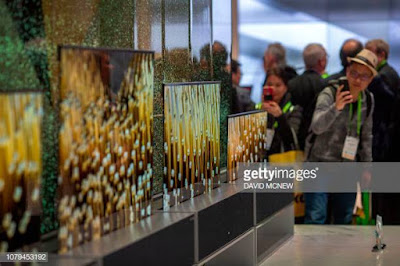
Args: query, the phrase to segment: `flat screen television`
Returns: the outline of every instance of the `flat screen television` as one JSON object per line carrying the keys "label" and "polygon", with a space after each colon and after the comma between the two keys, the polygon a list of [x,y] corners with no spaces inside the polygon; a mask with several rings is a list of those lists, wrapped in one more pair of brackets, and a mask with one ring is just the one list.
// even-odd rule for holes
{"label": "flat screen television", "polygon": [[263,162],[266,157],[266,143],[267,117],[267,112],[263,111],[251,111],[228,116],[228,148],[227,165],[228,181],[231,182],[239,178],[238,167],[238,163],[252,163]]}
{"label": "flat screen television", "polygon": [[153,175],[152,162],[153,121],[154,53],[145,51],[65,46],[59,48],[60,66],[59,111],[60,124],[59,139],[59,189],[60,201],[58,206],[60,254],[80,244],[100,237],[105,234],[138,221],[151,214],[151,195]]}
{"label": "flat screen television", "polygon": [[192,83],[180,83],[164,84],[164,184],[164,194],[172,193],[177,201],[183,201],[210,190],[220,184],[219,176],[220,170],[220,82],[194,82]]}
{"label": "flat screen television", "polygon": [[41,136],[42,132],[43,102],[42,93],[38,91],[21,90],[13,92],[0,92],[0,252],[8,252],[17,250],[30,251],[29,245],[40,240],[40,218],[42,210],[40,191],[42,176],[42,145]]}

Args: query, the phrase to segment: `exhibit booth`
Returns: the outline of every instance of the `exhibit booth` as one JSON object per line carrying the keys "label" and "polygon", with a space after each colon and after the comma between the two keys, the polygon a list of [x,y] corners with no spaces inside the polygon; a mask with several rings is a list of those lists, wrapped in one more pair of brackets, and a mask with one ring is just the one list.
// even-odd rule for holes
{"label": "exhibit booth", "polygon": [[[0,87],[0,251],[2,260],[28,262],[33,258],[56,265],[257,265],[293,234],[293,195],[289,193],[260,193],[245,191],[238,164],[244,162],[263,162],[265,158],[266,125],[267,115],[264,111],[230,115],[232,104],[231,77],[228,68],[232,52],[232,1],[44,1],[0,2],[0,18],[5,32]],[[14,252],[24,252],[33,256],[19,256]]]}

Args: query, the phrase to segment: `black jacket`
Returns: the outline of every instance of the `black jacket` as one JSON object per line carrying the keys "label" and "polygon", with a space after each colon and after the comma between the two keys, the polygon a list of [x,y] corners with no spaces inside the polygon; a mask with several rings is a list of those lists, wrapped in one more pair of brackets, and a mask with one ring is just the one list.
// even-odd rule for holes
{"label": "black jacket", "polygon": [[327,77],[325,80],[328,82],[332,80],[336,80],[340,78],[341,77],[346,75],[346,69],[344,68],[339,72],[335,73]]}
{"label": "black jacket", "polygon": [[232,114],[239,113],[255,110],[255,104],[251,99],[250,94],[251,96],[251,91],[245,89],[240,87],[241,86],[232,85],[232,94],[233,92],[232,101]]}
{"label": "black jacket", "polygon": [[386,62],[385,64],[378,68],[379,75],[384,83],[388,85],[388,86],[392,91],[393,93],[398,94],[398,93],[400,89],[400,78],[398,74],[394,68],[392,67]]}
{"label": "black jacket", "polygon": [[[302,110],[300,106],[293,106],[293,108],[284,114],[277,118],[274,117],[270,114],[268,114],[268,118],[267,127],[272,129],[276,120],[278,122],[278,126],[275,130],[274,137],[270,149],[267,153],[269,155],[279,153],[283,151],[296,150],[295,141],[292,131],[297,134],[301,122],[302,116]],[[290,93],[286,93],[279,104],[282,109],[291,99]]]}
{"label": "black jacket", "polygon": [[386,63],[378,68],[378,75],[371,83],[368,89],[374,94],[376,105],[373,118],[374,127],[373,128],[373,157],[374,161],[400,161],[399,148],[400,150],[400,142],[399,138],[400,130],[400,78],[396,71],[387,63]]}
{"label": "black jacket", "polygon": [[367,89],[374,95],[375,101],[375,107],[373,115],[373,157],[374,161],[384,162],[393,160],[396,152],[391,152],[395,139],[398,138],[395,132],[399,122],[396,113],[400,111],[396,106],[398,105],[399,77],[396,71],[386,63],[379,68],[378,74],[371,83]]}
{"label": "black jacket", "polygon": [[322,89],[326,87],[327,83],[316,71],[311,70],[307,70],[301,75],[296,77],[289,81],[288,87],[290,93],[292,97],[292,103],[295,105],[299,105],[303,110],[303,117],[301,125],[299,131],[298,136],[300,149],[304,150],[305,141],[311,122],[315,106],[316,98]]}

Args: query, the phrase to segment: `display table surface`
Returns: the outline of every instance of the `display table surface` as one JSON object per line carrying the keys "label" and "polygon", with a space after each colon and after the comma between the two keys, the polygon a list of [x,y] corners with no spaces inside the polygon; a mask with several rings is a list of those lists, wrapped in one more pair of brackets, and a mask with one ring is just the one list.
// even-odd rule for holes
{"label": "display table surface", "polygon": [[277,266],[284,265],[305,265],[309,266],[318,265],[341,265],[339,266],[356,265],[400,265],[400,226],[383,226],[384,234],[383,241],[387,246],[383,251],[375,253],[370,251],[374,244],[374,232],[375,226],[350,226],[328,225],[295,225],[294,236],[260,265],[264,266],[271,265]]}
{"label": "display table surface", "polygon": [[[293,235],[293,195],[285,193],[265,193],[258,195],[251,191],[247,192],[243,191],[243,182],[239,180],[233,184],[222,184],[214,190],[171,207],[166,211],[156,210],[152,216],[106,235],[101,238],[81,245],[62,255],[56,255],[49,259],[51,265],[128,265],[136,264],[141,265],[211,265],[255,265],[265,257],[270,255],[276,248]],[[262,211],[258,211],[257,206],[263,206]],[[262,215],[262,219],[256,219],[258,215]]]}

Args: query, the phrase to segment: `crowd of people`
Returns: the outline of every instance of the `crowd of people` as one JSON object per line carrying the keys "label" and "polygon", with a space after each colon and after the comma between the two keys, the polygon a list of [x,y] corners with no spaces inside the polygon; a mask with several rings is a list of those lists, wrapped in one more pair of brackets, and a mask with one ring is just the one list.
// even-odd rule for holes
{"label": "crowd of people", "polygon": [[[231,67],[233,87],[233,102],[237,113],[254,109],[262,109],[268,112],[268,155],[293,150],[304,150],[305,160],[311,162],[393,162],[400,161],[398,150],[400,142],[396,137],[400,132],[400,89],[400,79],[398,74],[389,63],[390,48],[387,42],[381,39],[373,39],[363,44],[355,39],[347,39],[342,45],[339,54],[342,66],[342,71],[329,75],[326,71],[328,56],[326,50],[321,44],[315,43],[308,44],[302,52],[305,70],[301,75],[291,66],[287,64],[285,48],[279,43],[273,43],[268,46],[264,54],[264,63],[265,77],[262,103],[255,104],[251,101],[249,92],[239,86],[241,73],[240,64],[232,59]],[[334,223],[339,224],[348,224],[352,222],[353,212],[356,197],[355,193],[306,193],[304,197],[305,201],[305,223],[314,224]],[[400,212],[397,213],[393,207],[400,198],[400,194],[378,194],[373,194],[374,212],[385,216],[386,223],[400,224]],[[369,173],[364,173],[363,179],[371,179]]]}

